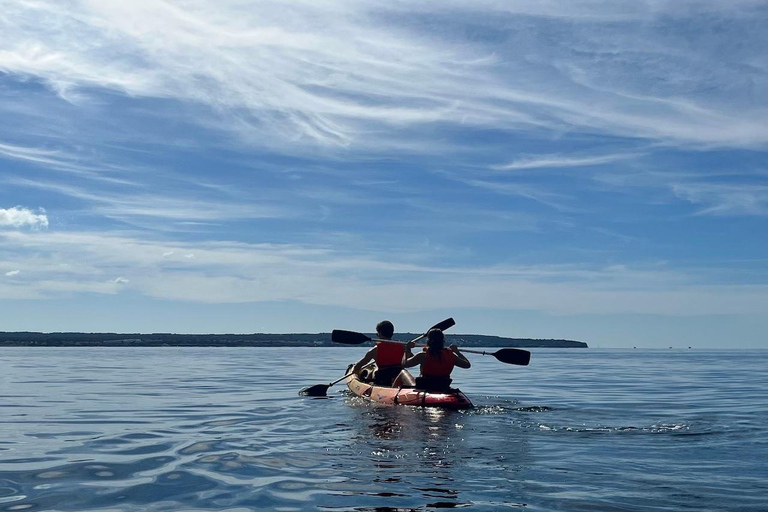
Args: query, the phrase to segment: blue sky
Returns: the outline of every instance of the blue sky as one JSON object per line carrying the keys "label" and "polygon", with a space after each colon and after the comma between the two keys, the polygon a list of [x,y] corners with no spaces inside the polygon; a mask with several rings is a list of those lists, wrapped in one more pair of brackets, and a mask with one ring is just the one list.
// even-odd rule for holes
{"label": "blue sky", "polygon": [[763,1],[567,1],[378,2],[144,1],[0,0],[0,330],[156,332],[322,332],[337,328],[371,331],[377,320],[390,318],[399,330],[418,332],[450,315],[457,320],[456,332],[520,337],[580,339],[598,347],[768,347],[768,5]]}

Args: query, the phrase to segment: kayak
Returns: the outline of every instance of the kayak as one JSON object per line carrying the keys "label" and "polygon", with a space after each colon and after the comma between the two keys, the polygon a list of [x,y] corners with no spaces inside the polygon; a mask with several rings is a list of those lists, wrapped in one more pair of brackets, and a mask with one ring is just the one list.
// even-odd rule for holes
{"label": "kayak", "polygon": [[435,407],[449,409],[466,409],[474,406],[466,395],[458,389],[452,388],[442,391],[431,391],[410,387],[391,387],[375,385],[371,382],[362,381],[359,375],[351,374],[346,379],[347,385],[351,392],[358,396],[373,402],[390,405],[405,405],[425,407]]}

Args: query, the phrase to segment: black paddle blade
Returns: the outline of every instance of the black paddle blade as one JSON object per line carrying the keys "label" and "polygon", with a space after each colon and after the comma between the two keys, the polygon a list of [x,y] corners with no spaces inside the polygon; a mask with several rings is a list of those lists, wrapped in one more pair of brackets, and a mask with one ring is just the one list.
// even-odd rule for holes
{"label": "black paddle blade", "polygon": [[454,319],[452,318],[448,318],[430,328],[429,330],[434,329],[438,329],[442,331],[444,331],[449,328],[455,325],[456,323]]}
{"label": "black paddle blade", "polygon": [[299,393],[299,395],[304,396],[313,396],[317,397],[322,396],[327,396],[327,391],[330,386],[326,384],[318,384],[302,389]]}
{"label": "black paddle blade", "polygon": [[364,343],[372,339],[366,335],[362,333],[337,329],[332,331],[331,338],[333,342],[345,344],[351,344],[355,345]]}
{"label": "black paddle blade", "polygon": [[520,349],[510,348],[501,349],[492,354],[498,360],[505,363],[525,366],[529,364],[531,355],[529,351]]}

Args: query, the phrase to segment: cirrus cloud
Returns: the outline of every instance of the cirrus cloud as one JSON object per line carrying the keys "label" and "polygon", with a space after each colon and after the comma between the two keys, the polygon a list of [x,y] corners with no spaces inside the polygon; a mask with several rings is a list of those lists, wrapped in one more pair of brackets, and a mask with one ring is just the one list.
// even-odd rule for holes
{"label": "cirrus cloud", "polygon": [[[219,115],[207,123],[237,132],[250,141],[295,148],[297,141],[328,147],[391,147],[408,139],[397,127],[442,124],[519,130],[576,131],[708,145],[763,146],[768,142],[765,105],[753,99],[766,91],[765,61],[757,49],[766,45],[764,31],[757,29],[766,17],[758,2],[644,2],[512,2],[502,6],[490,1],[405,5],[391,2],[298,2],[289,7],[266,1],[186,1],[82,2],[41,0],[11,4],[0,20],[0,71],[38,80],[72,104],[87,104],[92,91],[116,91],[131,97],[171,100],[202,106]],[[720,47],[708,43],[711,25],[744,41],[738,47]],[[701,30],[682,31],[690,25]]]}

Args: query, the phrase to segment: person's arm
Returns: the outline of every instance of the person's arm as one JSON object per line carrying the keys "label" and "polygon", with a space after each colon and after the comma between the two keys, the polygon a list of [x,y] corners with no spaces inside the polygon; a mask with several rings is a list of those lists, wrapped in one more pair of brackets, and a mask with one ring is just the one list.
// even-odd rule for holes
{"label": "person's arm", "polygon": [[448,348],[453,352],[454,356],[454,363],[455,365],[466,369],[471,367],[470,361],[463,355],[455,344],[453,344]]}
{"label": "person's arm", "polygon": [[402,359],[402,367],[405,368],[412,367],[418,365],[422,363],[424,359],[424,352],[421,352],[413,356],[411,349],[415,346],[415,342],[410,341],[406,346],[405,352]]}
{"label": "person's arm", "polygon": [[375,360],[376,352],[376,346],[374,346],[353,366],[352,371],[353,373],[358,374],[363,367],[370,361]]}
{"label": "person's arm", "polygon": [[411,341],[410,341],[409,342],[405,344],[404,351],[401,361],[401,367],[409,358],[413,357],[412,349],[415,345],[415,342]]}

